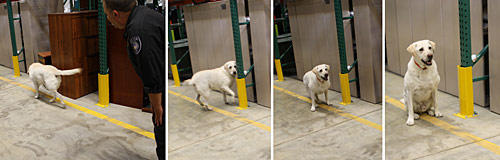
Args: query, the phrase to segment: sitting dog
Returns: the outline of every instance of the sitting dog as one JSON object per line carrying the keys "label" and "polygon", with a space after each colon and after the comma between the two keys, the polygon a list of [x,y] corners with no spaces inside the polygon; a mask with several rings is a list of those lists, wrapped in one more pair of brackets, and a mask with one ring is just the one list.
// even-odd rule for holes
{"label": "sitting dog", "polygon": [[408,118],[406,124],[409,125],[414,125],[414,120],[419,119],[419,114],[423,113],[427,113],[431,116],[439,117],[443,116],[438,110],[436,103],[436,97],[438,85],[440,81],[440,77],[438,73],[436,62],[433,60],[433,56],[436,45],[435,43],[429,40],[423,40],[412,43],[406,50],[413,55],[412,56],[408,64],[408,68],[404,78],[404,102],[408,112]]}
{"label": "sitting dog", "polygon": [[330,82],[329,79],[328,74],[330,67],[331,66],[324,64],[323,64],[315,66],[311,71],[308,71],[303,77],[303,82],[305,85],[308,93],[309,93],[312,100],[312,105],[310,110],[314,112],[316,109],[316,104],[320,101],[318,97],[318,94],[324,93],[325,98],[325,102],[329,105],[331,105],[331,104],[328,99],[328,90],[330,86]]}
{"label": "sitting dog", "polygon": [[39,99],[39,86],[43,86],[50,92],[53,97],[50,101],[51,103],[55,101],[56,97],[59,96],[60,100],[64,107],[65,109],[65,105],[63,101],[63,98],[57,91],[60,85],[61,81],[61,76],[64,76],[76,74],[81,72],[80,68],[69,70],[60,70],[53,66],[49,65],[45,65],[38,63],[34,63],[29,66],[28,73],[30,78],[34,85],[36,91],[35,96],[35,98]]}
{"label": "sitting dog", "polygon": [[[226,98],[226,94],[229,94],[234,101],[235,97],[235,93],[229,88],[233,85],[237,71],[236,66],[236,61],[229,61],[222,66],[218,68],[207,70],[200,71],[194,74],[192,78],[187,80],[183,82],[183,85],[192,85],[196,88],[197,95],[196,99],[203,109],[208,110],[212,110],[212,108],[207,104],[209,100],[211,90],[221,91],[223,94],[224,103],[229,104]],[[204,98],[206,102],[204,103],[200,100],[200,96]]]}

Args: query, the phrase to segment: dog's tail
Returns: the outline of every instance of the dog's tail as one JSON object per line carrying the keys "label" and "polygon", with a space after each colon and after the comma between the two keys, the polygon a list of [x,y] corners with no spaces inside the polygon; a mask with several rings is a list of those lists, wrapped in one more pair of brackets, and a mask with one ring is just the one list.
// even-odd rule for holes
{"label": "dog's tail", "polygon": [[59,70],[58,74],[57,72],[56,74],[58,75],[62,75],[64,76],[69,75],[73,75],[81,72],[81,68],[75,68],[77,69],[65,70]]}
{"label": "dog's tail", "polygon": [[193,80],[189,79],[182,82],[183,87],[184,86],[188,86],[189,84],[189,86],[193,85],[192,81]]}

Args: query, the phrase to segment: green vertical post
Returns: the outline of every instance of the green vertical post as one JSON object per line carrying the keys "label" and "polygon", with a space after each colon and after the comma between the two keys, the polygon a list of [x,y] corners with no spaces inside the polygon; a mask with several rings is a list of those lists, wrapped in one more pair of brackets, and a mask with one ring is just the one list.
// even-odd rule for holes
{"label": "green vertical post", "polygon": [[235,55],[236,59],[238,73],[238,78],[244,78],[245,76],[243,72],[244,71],[244,67],[243,63],[242,54],[241,44],[240,33],[239,23],[238,16],[237,1],[235,0],[230,0],[230,6],[231,18],[233,34],[233,38],[235,51]]}
{"label": "green vertical post", "polygon": [[100,63],[99,72],[101,74],[108,74],[107,55],[107,48],[106,29],[106,16],[103,10],[102,1],[102,0],[101,1],[98,5],[98,27],[99,51],[99,65]]}
{"label": "green vertical post", "polygon": [[341,0],[335,0],[334,3],[335,16],[337,32],[337,36],[339,53],[340,58],[341,72],[343,74],[348,73],[347,64],[346,54],[345,45],[345,41],[343,25],[342,10]]}
{"label": "green vertical post", "polygon": [[169,31],[168,32],[168,40],[169,52],[171,64],[172,64],[176,65],[177,63],[176,59],[175,50],[173,43],[173,36],[171,31],[169,30],[172,28],[170,24],[168,26]]}
{"label": "green vertical post", "polygon": [[471,57],[471,45],[470,24],[470,1],[468,0],[458,0],[459,6],[459,18],[460,38],[460,49],[461,63],[461,67],[467,67],[472,66],[473,63]]}
{"label": "green vertical post", "polygon": [[235,53],[237,69],[238,78],[236,80],[237,89],[238,95],[239,107],[237,107],[238,109],[243,110],[247,109],[248,105],[246,89],[245,75],[244,73],[241,44],[240,33],[239,24],[237,2],[236,0],[230,0],[231,24],[232,22],[233,39],[234,43]]}
{"label": "green vertical post", "polygon": [[177,7],[177,22],[180,24],[179,29],[179,39],[183,39],[184,37],[184,24],[182,20],[182,12],[179,7],[178,9]]}
{"label": "green vertical post", "polygon": [[80,4],[80,0],[75,0],[75,7],[77,11],[80,11],[80,7],[81,9]]}
{"label": "green vertical post", "polygon": [[277,33],[275,28],[274,33],[275,33],[273,37],[274,39],[273,38],[274,44],[274,55],[275,59],[280,59],[280,55],[279,48],[277,40]]}
{"label": "green vertical post", "polygon": [[7,2],[8,17],[10,32],[11,39],[12,49],[13,56],[17,56],[18,55],[17,52],[16,35],[15,34],[14,21],[12,7],[11,0],[7,0],[6,4]]}
{"label": "green vertical post", "polygon": [[109,106],[109,71],[107,63],[107,42],[106,35],[107,37],[106,30],[106,16],[104,12],[103,7],[102,0],[98,1],[98,24],[99,54],[99,63],[98,86],[98,95],[99,99],[97,104],[95,104],[102,107],[106,107]]}

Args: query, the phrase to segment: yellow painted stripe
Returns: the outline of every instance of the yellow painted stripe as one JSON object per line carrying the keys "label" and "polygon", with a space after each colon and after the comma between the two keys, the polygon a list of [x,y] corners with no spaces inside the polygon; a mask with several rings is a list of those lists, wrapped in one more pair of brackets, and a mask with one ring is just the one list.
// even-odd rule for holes
{"label": "yellow painted stripe", "polygon": [[[271,131],[271,128],[268,126],[264,124],[242,117],[241,116],[228,111],[223,110],[213,106],[209,105],[209,106],[213,108],[213,111],[235,119],[246,123],[250,124],[267,131]],[[169,90],[168,89],[169,94],[171,94],[179,97],[185,100],[199,105],[199,103],[195,100],[191,98],[176,92]]]}
{"label": "yellow painted stripe", "polygon": [[[382,126],[376,123],[372,122],[368,120],[351,114],[327,105],[323,104],[318,104],[319,106],[320,107],[329,111],[336,113],[341,116],[352,119],[365,125],[369,126],[378,130],[382,131]],[[274,89],[278,90],[289,95],[306,102],[311,103],[311,99],[308,98],[282,88],[275,86],[274,85]]]}
{"label": "yellow painted stripe", "polygon": [[[118,120],[107,116],[100,113],[78,105],[72,103],[65,100],[64,101],[66,105],[74,108],[81,111],[94,116],[100,119],[107,120],[107,121],[124,128],[130,130],[139,134],[147,137],[151,139],[155,139],[154,137],[154,133],[147,131],[135,126],[129,124]],[[25,85],[6,78],[0,76],[0,80],[2,80],[28,90],[33,91],[31,92],[36,92],[35,89]],[[42,92],[39,92],[42,94],[50,98],[52,98],[53,97],[49,95]],[[58,98],[57,101],[61,101]]]}
{"label": "yellow painted stripe", "polygon": [[[435,117],[428,116],[427,114],[424,114],[419,117],[422,119],[451,133],[455,135],[470,141],[484,148],[489,150],[494,153],[498,155],[500,155],[500,146],[497,145],[484,139],[467,132],[460,128],[456,126],[454,126],[446,122]],[[388,96],[386,96],[386,102],[387,102],[403,110],[405,110],[405,108],[404,104],[397,100]]]}

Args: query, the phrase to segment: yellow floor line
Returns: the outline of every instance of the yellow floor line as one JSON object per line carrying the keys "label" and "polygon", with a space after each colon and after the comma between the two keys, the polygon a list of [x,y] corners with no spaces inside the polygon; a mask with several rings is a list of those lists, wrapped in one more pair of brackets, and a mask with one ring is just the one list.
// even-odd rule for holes
{"label": "yellow floor line", "polygon": [[[228,111],[223,110],[213,106],[209,105],[209,106],[213,108],[213,111],[217,112],[226,116],[231,117],[237,120],[253,125],[259,128],[263,129],[267,131],[271,131],[271,128],[268,126],[264,124],[242,117],[241,116]],[[199,105],[199,104],[196,100],[181,94],[170,90],[168,90],[169,93],[176,96],[180,97],[185,100]]]}
{"label": "yellow floor line", "polygon": [[[498,155],[500,155],[500,146],[467,132],[460,128],[452,125],[446,122],[435,117],[428,116],[427,114],[421,114],[420,118],[451,133],[457,136],[461,137],[474,143],[484,148],[489,150],[494,153]],[[391,104],[403,110],[405,110],[405,108],[404,104],[400,102],[400,101],[388,96],[386,96],[386,102]]]}
{"label": "yellow floor line", "polygon": [[[351,114],[327,105],[323,104],[318,104],[318,106],[329,111],[339,114],[339,115],[359,122],[365,125],[369,126],[378,130],[382,131],[382,126],[376,123],[372,122],[368,120]],[[301,100],[306,102],[311,103],[311,99],[308,98],[300,95],[291,91],[275,86],[274,85],[274,89],[278,90],[289,95],[297,98]]]}
{"label": "yellow floor line", "polygon": [[[81,111],[94,116],[100,119],[107,120],[107,121],[124,128],[130,130],[139,134],[147,137],[151,139],[155,139],[154,137],[154,133],[147,131],[135,126],[129,124],[118,120],[107,116],[95,111],[89,109],[84,107],[79,106],[65,100],[64,101],[66,105],[74,108]],[[2,80],[11,84],[13,84],[25,89],[35,92],[35,89],[25,85],[6,78],[0,76],[0,80]],[[42,94],[50,98],[52,98],[51,96],[42,92],[39,92]],[[56,100],[59,101],[59,99]]]}

